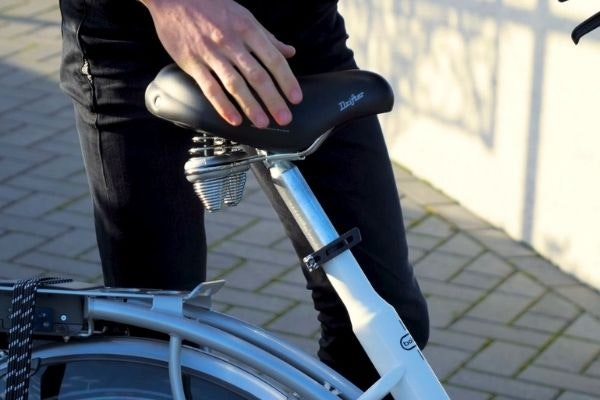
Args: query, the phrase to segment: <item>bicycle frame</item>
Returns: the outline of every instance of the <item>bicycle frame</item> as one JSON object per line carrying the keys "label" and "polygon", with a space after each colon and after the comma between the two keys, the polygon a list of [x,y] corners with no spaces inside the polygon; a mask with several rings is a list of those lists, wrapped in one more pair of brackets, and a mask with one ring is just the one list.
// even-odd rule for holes
{"label": "bicycle frame", "polygon": [[[377,399],[390,392],[396,399],[411,400],[433,400],[449,398],[432,370],[393,307],[383,300],[374,290],[351,252],[347,250],[325,264],[323,268],[325,273],[347,309],[355,334],[382,378],[359,399]],[[296,166],[286,161],[275,161],[269,168],[274,184],[283,200],[314,250],[319,249],[338,238],[338,234],[318,202]]]}

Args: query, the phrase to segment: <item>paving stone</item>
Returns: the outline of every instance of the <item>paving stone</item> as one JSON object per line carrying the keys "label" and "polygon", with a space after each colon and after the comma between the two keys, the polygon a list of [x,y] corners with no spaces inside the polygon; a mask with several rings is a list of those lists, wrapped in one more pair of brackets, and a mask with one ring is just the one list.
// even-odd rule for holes
{"label": "paving stone", "polygon": [[94,224],[93,219],[91,215],[85,215],[80,213],[76,213],[65,210],[59,210],[51,213],[43,217],[43,220],[56,223],[61,224],[72,227],[76,227],[84,229],[94,229]]}
{"label": "paving stone", "polygon": [[575,374],[537,366],[530,366],[519,375],[520,379],[538,383],[549,387],[562,388],[580,392],[590,395],[597,395],[600,391],[600,380]]}
{"label": "paving stone", "polygon": [[546,289],[535,281],[522,273],[515,273],[502,283],[496,290],[503,293],[518,295],[527,297],[536,298],[543,294]]}
{"label": "paving stone", "polygon": [[46,240],[46,238],[29,234],[17,233],[11,233],[13,232],[0,236],[0,260],[8,260],[37,246]]}
{"label": "paving stone", "polygon": [[44,273],[44,269],[34,268],[31,267],[8,262],[0,261],[0,279],[15,280],[29,278],[33,277],[38,276]]}
{"label": "paving stone", "polygon": [[85,214],[92,215],[93,211],[93,205],[90,196],[86,194],[85,196],[81,196],[80,198],[69,203],[65,208],[65,210],[73,212]]}
{"label": "paving stone", "polygon": [[474,302],[483,296],[485,292],[481,290],[467,287],[446,282],[443,282],[423,277],[419,279],[419,283],[422,290],[426,295],[435,295],[442,297],[470,302]]}
{"label": "paving stone", "polygon": [[463,332],[454,332],[447,329],[444,329],[432,327],[430,333],[429,343],[437,344],[444,347],[468,351],[472,353],[477,351],[483,347],[489,340],[478,336],[474,336]]}
{"label": "paving stone", "polygon": [[520,370],[523,366],[527,364],[538,350],[532,347],[499,341],[495,341],[478,353],[468,364],[469,368],[483,372],[489,372],[495,374],[506,376],[511,376]]}
{"label": "paving stone", "polygon": [[298,262],[296,256],[287,252],[246,244],[232,240],[228,240],[228,241],[220,243],[214,248],[215,251],[240,257],[256,261],[261,261],[284,266],[291,266]]}
{"label": "paving stone", "polygon": [[592,376],[599,377],[600,379],[600,357],[597,358],[599,359],[590,364],[590,366],[585,370],[586,375],[590,375]]}
{"label": "paving stone", "polygon": [[420,181],[406,181],[408,182],[403,182],[400,189],[405,195],[424,205],[443,204],[453,204],[456,202],[440,192],[428,185]]}
{"label": "paving stone", "polygon": [[566,320],[550,317],[543,315],[531,312],[527,312],[519,317],[514,323],[515,326],[528,328],[536,330],[540,330],[545,332],[552,333],[562,331],[568,322]]}
{"label": "paving stone", "polygon": [[506,323],[511,321],[518,315],[522,313],[531,303],[531,299],[495,292],[489,295],[468,312],[468,316],[495,322]]}
{"label": "paving stone", "polygon": [[540,348],[551,338],[550,334],[523,328],[507,326],[497,323],[481,320],[474,319],[469,317],[463,317],[450,326],[450,330],[457,332],[463,332],[480,337],[495,339],[517,344],[527,345]]}
{"label": "paving stone", "polygon": [[4,158],[10,159],[17,160],[27,163],[27,165],[32,166],[36,165],[50,159],[56,155],[48,152],[30,148],[24,148],[20,146],[16,146],[5,144],[0,145],[0,156]]}
{"label": "paving stone", "polygon": [[556,399],[559,400],[596,400],[600,399],[600,397],[581,394],[569,391],[564,393]]}
{"label": "paving stone", "polygon": [[96,247],[96,236],[94,231],[82,229],[74,229],[52,240],[39,248],[39,250],[45,252],[65,257],[74,258]]}
{"label": "paving stone", "polygon": [[465,369],[463,369],[451,378],[449,383],[489,392],[494,394],[505,395],[518,399],[531,400],[550,400],[555,398],[558,393],[558,390],[536,384],[478,372]]}
{"label": "paving stone", "polygon": [[58,179],[65,178],[71,175],[84,170],[83,162],[80,156],[60,156],[52,160],[45,162],[29,172],[30,173],[37,176]]}
{"label": "paving stone", "polygon": [[230,210],[231,213],[253,217],[259,217],[263,218],[267,220],[275,221],[279,221],[278,217],[273,210],[262,205],[258,205],[253,203],[247,202],[242,201],[239,205],[232,208]]}
{"label": "paving stone", "polygon": [[27,217],[33,218],[42,216],[64,204],[69,200],[65,197],[46,193],[34,193],[10,206],[4,208],[3,212],[11,215]]}
{"label": "paving stone", "polygon": [[490,275],[495,275],[501,277],[505,277],[511,274],[515,270],[512,266],[502,259],[494,254],[489,252],[487,252],[482,254],[466,267],[467,271],[482,273]]}
{"label": "paving stone", "polygon": [[55,224],[37,219],[33,219],[20,216],[18,217],[0,213],[0,227],[7,230],[28,233],[49,237],[52,237],[68,230],[68,228],[62,225]]}
{"label": "paving stone", "polygon": [[[60,180],[53,179],[34,176],[27,174],[22,174],[10,179],[7,183],[14,187],[54,194],[79,197],[89,192],[87,185],[80,185],[74,184]],[[90,202],[89,197],[88,197],[86,202]]]}
{"label": "paving stone", "polygon": [[600,321],[592,316],[587,314],[583,314],[564,332],[568,335],[580,338],[588,339],[596,342],[600,344],[600,335],[598,334],[600,331]]}
{"label": "paving stone", "polygon": [[278,221],[259,221],[259,222],[245,229],[238,235],[236,235],[236,240],[239,241],[260,246],[266,246],[268,247],[279,241],[286,236],[282,224]]}
{"label": "paving stone", "polygon": [[502,277],[496,275],[492,275],[483,273],[472,272],[468,270],[464,270],[455,276],[451,281],[452,283],[465,286],[479,289],[487,291],[495,287],[502,279]]}
{"label": "paving stone", "polygon": [[48,127],[26,125],[0,137],[0,144],[4,145],[27,146],[32,145],[32,144],[46,139],[52,136],[56,130],[56,128],[49,129]]}
{"label": "paving stone", "polygon": [[482,252],[483,248],[476,242],[463,233],[457,233],[451,238],[446,242],[441,245],[437,250],[449,253],[454,254],[460,255],[472,258],[478,255]]}
{"label": "paving stone", "polygon": [[95,278],[101,274],[101,271],[98,265],[84,261],[71,259],[38,252],[31,252],[15,260],[15,263],[18,263],[51,271],[61,274],[67,274],[70,276],[76,276],[81,280],[82,277],[88,279]]}
{"label": "paving stone", "polygon": [[17,160],[5,158],[0,158],[0,181],[4,180],[8,178],[16,175],[24,171],[30,167],[29,163]]}
{"label": "paving stone", "polygon": [[207,252],[207,267],[210,269],[225,270],[230,269],[239,265],[244,262],[241,258],[223,254],[212,251]]}
{"label": "paving stone", "polygon": [[423,218],[427,213],[422,206],[413,200],[405,197],[401,201],[401,206],[403,215],[403,219],[407,227],[411,227],[415,223]]}
{"label": "paving stone", "polygon": [[526,272],[531,275],[543,285],[552,286],[556,286],[577,284],[577,282],[570,276],[546,260],[539,257],[512,257],[508,260],[515,265],[519,269]]}
{"label": "paving stone", "polygon": [[554,293],[551,292],[546,294],[534,305],[533,305],[529,311],[545,315],[551,317],[559,318],[568,320],[572,319],[580,313],[580,309],[575,305]]}
{"label": "paving stone", "polygon": [[428,344],[423,353],[440,381],[444,381],[446,379],[460,367],[467,359],[471,357],[470,353],[466,351],[445,347],[433,344]]}
{"label": "paving stone", "polygon": [[249,261],[230,271],[223,275],[222,278],[226,280],[229,287],[235,288],[239,288],[251,291],[257,290],[275,279],[279,275],[286,271],[280,266],[274,265],[270,265],[266,263],[260,263]]}
{"label": "paving stone", "polygon": [[205,224],[206,242],[210,250],[220,243],[225,239],[231,236],[237,232],[238,228],[226,225],[223,225],[215,223],[211,223],[209,224]]}
{"label": "paving stone", "polygon": [[98,248],[94,248],[86,252],[77,258],[86,261],[87,261],[100,265],[101,262]]}
{"label": "paving stone", "polygon": [[411,226],[410,230],[415,233],[428,236],[441,238],[445,238],[453,234],[455,230],[449,224],[438,217],[434,215],[431,215],[426,218],[415,225]]}
{"label": "paving stone", "polygon": [[496,229],[485,229],[481,230],[473,231],[473,236],[486,247],[498,254],[502,254],[504,257],[521,256],[530,256],[535,254],[529,247],[521,243],[516,242],[506,235],[506,233]]}
{"label": "paving stone", "polygon": [[261,326],[272,320],[276,316],[272,313],[254,309],[236,306],[227,309],[227,314],[242,320],[253,325]]}
{"label": "paving stone", "polygon": [[448,326],[458,318],[471,304],[467,302],[434,296],[429,296],[427,299],[429,310],[430,323],[431,327],[443,328]]}
{"label": "paving stone", "polygon": [[591,314],[600,319],[600,293],[594,289],[580,285],[575,286],[565,286],[557,287],[556,291]]}
{"label": "paving stone", "polygon": [[423,250],[430,251],[436,247],[443,239],[436,237],[429,236],[416,233],[409,231],[407,234],[407,239],[408,245],[412,248],[422,249]]}
{"label": "paving stone", "polygon": [[458,204],[451,204],[449,205],[437,205],[433,207],[436,213],[437,213],[442,217],[462,230],[467,230],[491,228],[490,224]]}
{"label": "paving stone", "polygon": [[451,399],[462,400],[486,400],[491,399],[491,395],[487,393],[464,388],[448,384],[444,385],[444,386],[447,393]]}
{"label": "paving stone", "polygon": [[312,306],[304,303],[300,303],[273,321],[268,325],[268,329],[279,332],[303,336],[309,336],[313,335],[320,330],[320,325],[317,319],[317,313]]}
{"label": "paving stone", "polygon": [[447,280],[463,268],[468,261],[466,257],[457,255],[438,252],[434,252],[429,254],[420,260],[416,265],[416,273],[418,277],[424,277],[443,281]]}
{"label": "paving stone", "polygon": [[585,341],[563,337],[559,337],[535,360],[535,364],[547,367],[563,370],[568,372],[577,373],[581,371],[586,366],[597,356],[600,351],[600,343],[596,344]]}
{"label": "paving stone", "polygon": [[304,285],[291,284],[286,282],[275,281],[270,283],[259,291],[266,295],[274,295],[286,298],[293,300],[312,304],[311,293]]}
{"label": "paving stone", "polygon": [[306,280],[302,272],[301,268],[298,264],[290,268],[288,272],[280,276],[278,280],[289,283],[297,285],[306,286]]}
{"label": "paving stone", "polygon": [[9,202],[23,198],[31,192],[29,191],[21,189],[2,184],[0,186],[0,199],[5,200]]}
{"label": "paving stone", "polygon": [[408,256],[410,265],[414,265],[416,263],[428,253],[424,250],[412,247],[409,246],[409,252]]}
{"label": "paving stone", "polygon": [[290,308],[295,303],[287,299],[270,295],[268,296],[254,292],[250,292],[238,289],[229,288],[226,286],[213,296],[219,302],[231,305],[251,308],[280,314]]}

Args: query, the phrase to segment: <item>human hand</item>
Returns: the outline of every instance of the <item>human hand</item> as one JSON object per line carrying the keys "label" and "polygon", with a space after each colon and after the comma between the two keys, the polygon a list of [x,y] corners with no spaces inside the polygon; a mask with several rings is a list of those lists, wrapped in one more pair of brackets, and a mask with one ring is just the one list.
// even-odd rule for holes
{"label": "human hand", "polygon": [[243,118],[223,90],[219,80],[225,89],[235,100],[242,111],[256,127],[263,128],[269,125],[269,117],[249,88],[252,88],[266,107],[268,112],[280,126],[291,122],[292,115],[278,88],[291,103],[296,104],[302,100],[301,89],[286,60],[295,54],[295,48],[280,41],[260,24],[248,10],[232,0],[141,0],[151,13],[160,41],[173,60],[187,73],[193,77],[218,113],[231,125],[239,125]]}

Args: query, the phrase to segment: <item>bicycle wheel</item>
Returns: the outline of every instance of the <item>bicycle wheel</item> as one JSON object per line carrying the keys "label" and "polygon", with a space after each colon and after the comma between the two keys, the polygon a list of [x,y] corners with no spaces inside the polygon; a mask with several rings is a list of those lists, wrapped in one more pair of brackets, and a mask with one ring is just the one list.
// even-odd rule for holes
{"label": "bicycle wheel", "polygon": [[[83,399],[106,400],[153,400],[172,399],[168,371],[168,343],[146,339],[132,338],[101,338],[66,344],[50,344],[35,348],[32,357],[32,370],[36,372],[31,376],[29,400],[78,400]],[[253,372],[218,355],[196,349],[183,348],[181,357],[184,388],[187,400],[288,399],[290,395],[285,389]],[[0,359],[0,399],[4,399],[6,380],[6,360]]]}

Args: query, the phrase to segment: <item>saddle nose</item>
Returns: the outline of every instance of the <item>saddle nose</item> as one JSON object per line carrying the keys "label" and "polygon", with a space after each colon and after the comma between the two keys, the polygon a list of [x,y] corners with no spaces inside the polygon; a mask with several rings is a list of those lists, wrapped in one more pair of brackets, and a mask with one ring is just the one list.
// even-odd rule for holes
{"label": "saddle nose", "polygon": [[171,64],[162,69],[146,90],[145,99],[148,110],[154,115],[195,131],[199,131],[271,152],[297,152],[306,149],[322,134],[352,119],[391,111],[394,99],[392,89],[384,78],[372,72],[357,70],[352,70],[299,77],[298,80],[303,92],[303,100],[299,105],[288,104],[293,116],[293,121],[285,126],[280,126],[272,122],[268,127],[261,129],[255,127],[246,117],[240,126],[231,126],[220,117],[192,78],[175,65]]}

